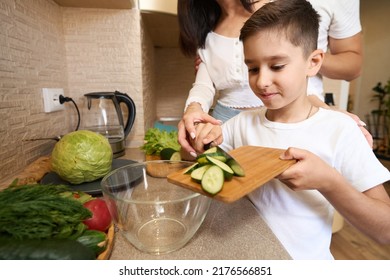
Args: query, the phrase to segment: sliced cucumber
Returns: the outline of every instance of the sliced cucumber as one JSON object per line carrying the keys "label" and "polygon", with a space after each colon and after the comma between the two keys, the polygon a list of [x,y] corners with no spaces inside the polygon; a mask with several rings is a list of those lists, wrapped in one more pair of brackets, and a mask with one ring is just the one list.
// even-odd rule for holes
{"label": "sliced cucumber", "polygon": [[206,159],[211,163],[215,165],[216,165],[222,169],[225,177],[225,180],[230,180],[233,178],[234,172],[231,168],[230,166],[229,166],[225,163],[213,157],[206,156]]}
{"label": "sliced cucumber", "polygon": [[193,164],[186,169],[183,173],[184,174],[189,174],[194,170],[197,168],[198,168],[199,164],[198,162],[197,162]]}
{"label": "sliced cucumber", "polygon": [[166,160],[179,161],[181,160],[181,157],[180,152],[172,148],[165,148],[160,151],[160,156],[162,160]]}
{"label": "sliced cucumber", "polygon": [[226,156],[222,153],[220,152],[217,152],[213,153],[205,153],[198,155],[197,160],[200,164],[207,164],[209,162],[206,158],[206,156],[212,157],[223,162],[226,162],[227,160]]}
{"label": "sliced cucumber", "polygon": [[199,155],[197,158],[197,162],[201,165],[209,164],[208,160],[206,159],[205,155],[201,154],[203,155]]}
{"label": "sliced cucumber", "polygon": [[172,161],[181,161],[181,156],[180,152],[176,152],[174,153],[173,153],[170,159]]}
{"label": "sliced cucumber", "polygon": [[229,159],[227,162],[227,166],[228,164],[234,172],[234,175],[242,177],[245,176],[245,172],[241,166],[236,162],[237,161],[233,159]]}
{"label": "sliced cucumber", "polygon": [[212,147],[206,150],[203,154],[207,154],[216,153],[218,152],[218,150],[217,146],[213,146],[215,147]]}
{"label": "sliced cucumber", "polygon": [[221,191],[224,183],[224,173],[222,169],[217,165],[213,165],[207,169],[202,178],[201,182],[201,186],[204,191],[210,194],[214,195]]}
{"label": "sliced cucumber", "polygon": [[191,178],[197,182],[201,182],[202,179],[204,174],[212,165],[208,164],[209,165],[204,165],[198,168],[194,169],[191,173]]}

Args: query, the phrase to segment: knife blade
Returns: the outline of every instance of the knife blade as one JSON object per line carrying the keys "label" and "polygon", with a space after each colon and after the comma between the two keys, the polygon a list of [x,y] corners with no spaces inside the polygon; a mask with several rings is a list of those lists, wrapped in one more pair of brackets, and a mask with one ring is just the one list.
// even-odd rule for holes
{"label": "knife blade", "polygon": [[[245,176],[245,172],[243,168],[238,162],[237,160],[232,157],[229,153],[224,150],[219,146],[216,146],[217,150],[217,152],[222,154],[227,160],[228,165],[232,168],[235,174],[239,176]],[[204,145],[204,149],[205,151],[211,148],[210,142],[209,144]]]}

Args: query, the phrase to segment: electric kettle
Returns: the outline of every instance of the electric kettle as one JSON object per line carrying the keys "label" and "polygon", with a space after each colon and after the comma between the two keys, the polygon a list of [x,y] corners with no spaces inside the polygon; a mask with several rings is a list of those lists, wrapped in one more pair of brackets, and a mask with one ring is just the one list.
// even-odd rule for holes
{"label": "electric kettle", "polygon": [[[136,110],[134,101],[125,93],[116,91],[114,92],[93,92],[84,94],[86,103],[83,108],[82,115],[82,128],[88,130],[95,131],[105,136],[108,140],[113,151],[113,157],[116,158],[125,154],[125,140],[130,132],[135,120]],[[126,110],[127,114],[122,113],[123,106]]]}

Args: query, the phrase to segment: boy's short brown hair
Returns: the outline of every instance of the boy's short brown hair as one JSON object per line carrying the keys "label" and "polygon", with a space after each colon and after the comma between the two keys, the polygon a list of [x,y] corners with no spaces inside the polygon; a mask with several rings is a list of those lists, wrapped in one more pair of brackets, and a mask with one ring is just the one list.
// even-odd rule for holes
{"label": "boy's short brown hair", "polygon": [[244,42],[249,37],[263,31],[284,33],[286,37],[293,45],[302,47],[304,55],[308,56],[312,52],[317,48],[319,21],[320,17],[309,2],[305,0],[276,0],[276,1],[268,3],[258,10],[249,18],[241,29],[240,40]]}

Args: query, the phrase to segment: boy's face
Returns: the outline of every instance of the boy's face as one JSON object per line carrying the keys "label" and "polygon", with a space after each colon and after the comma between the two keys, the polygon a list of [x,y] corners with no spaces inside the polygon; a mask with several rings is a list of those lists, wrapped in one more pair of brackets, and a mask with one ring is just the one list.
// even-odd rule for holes
{"label": "boy's face", "polygon": [[247,38],[244,42],[244,46],[245,62],[248,67],[248,74],[250,86],[252,90],[263,102],[266,107],[270,109],[279,109],[287,106],[297,100],[306,98],[307,84],[307,77],[315,75],[318,71],[321,65],[322,59],[322,52],[318,62],[316,56],[320,51],[313,52],[308,58],[304,57],[303,49],[292,44],[288,41],[284,34],[277,32],[269,31],[271,32],[261,32]]}

